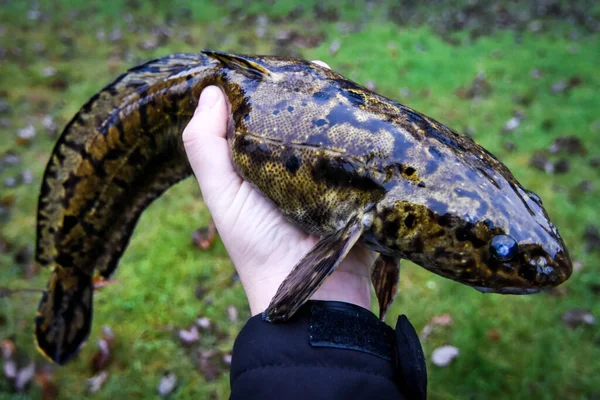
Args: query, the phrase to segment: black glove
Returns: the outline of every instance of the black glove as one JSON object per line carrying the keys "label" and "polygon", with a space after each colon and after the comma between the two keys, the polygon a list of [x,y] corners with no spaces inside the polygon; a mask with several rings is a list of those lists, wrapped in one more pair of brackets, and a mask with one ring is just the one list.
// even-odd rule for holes
{"label": "black glove", "polygon": [[333,399],[371,398],[384,399],[425,399],[427,382],[425,361],[417,334],[405,316],[399,317],[395,331],[366,309],[347,303],[328,301],[309,301],[286,323],[272,324],[262,320],[260,315],[251,318],[236,339],[232,356],[231,379],[232,399],[265,399],[276,398],[297,399],[314,398]]}

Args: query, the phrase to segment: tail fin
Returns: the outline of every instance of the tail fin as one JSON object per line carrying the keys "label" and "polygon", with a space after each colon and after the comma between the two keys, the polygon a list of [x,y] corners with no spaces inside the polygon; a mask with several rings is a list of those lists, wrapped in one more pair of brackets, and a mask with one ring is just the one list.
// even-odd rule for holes
{"label": "tail fin", "polygon": [[35,320],[35,338],[38,349],[48,358],[59,364],[64,364],[76,355],[80,347],[86,340],[90,332],[92,317],[92,300],[93,294],[92,277],[74,268],[65,269],[58,267],[53,272],[48,287],[41,300]]}

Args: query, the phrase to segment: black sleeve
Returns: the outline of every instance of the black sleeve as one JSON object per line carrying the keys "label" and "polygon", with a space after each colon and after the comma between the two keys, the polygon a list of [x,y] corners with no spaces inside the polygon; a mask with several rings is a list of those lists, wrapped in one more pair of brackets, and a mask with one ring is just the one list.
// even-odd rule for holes
{"label": "black sleeve", "polygon": [[286,323],[271,324],[263,320],[260,314],[249,320],[236,339],[233,350],[230,382],[232,399],[416,399],[426,399],[426,377],[425,362],[420,344],[414,329],[404,315],[399,318],[395,331],[366,309],[346,303],[337,302],[309,301]]}

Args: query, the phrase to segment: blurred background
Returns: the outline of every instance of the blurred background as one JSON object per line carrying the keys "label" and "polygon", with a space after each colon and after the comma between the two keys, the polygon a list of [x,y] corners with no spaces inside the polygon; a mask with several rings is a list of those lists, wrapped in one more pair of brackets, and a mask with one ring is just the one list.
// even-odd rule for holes
{"label": "blurred background", "polygon": [[0,1],[0,339],[3,368],[0,372],[0,398],[77,398],[86,394],[99,399],[169,396],[173,398],[227,399],[230,355],[235,337],[249,316],[246,300],[229,258],[219,240],[208,250],[199,250],[196,229],[207,225],[209,216],[194,181],[184,181],[154,203],[142,217],[113,281],[96,293],[92,335],[80,355],[64,368],[53,367],[37,353],[32,342],[33,316],[50,272],[34,264],[35,213],[41,177],[53,145],[64,126],[88,98],[125,70],[145,60],[175,52],[197,52],[204,48],[241,53],[286,55],[326,61],[335,70],[381,94],[404,103],[468,135],[498,156],[525,186],[539,194],[570,250],[576,271],[567,283],[547,293],[529,296],[484,295],[404,261],[399,295],[387,318],[391,324],[401,312],[408,316],[421,336],[429,371],[429,396],[433,399],[533,398],[538,399],[600,399],[600,216],[600,3],[593,1],[494,1],[290,0],[259,2],[240,0],[102,1],[98,0]]}

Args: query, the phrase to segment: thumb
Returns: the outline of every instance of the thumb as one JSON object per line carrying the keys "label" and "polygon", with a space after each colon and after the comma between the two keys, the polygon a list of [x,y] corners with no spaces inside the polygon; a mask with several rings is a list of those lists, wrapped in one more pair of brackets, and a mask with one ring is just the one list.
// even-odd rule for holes
{"label": "thumb", "polygon": [[182,138],[188,159],[200,186],[204,200],[213,215],[218,212],[219,206],[216,200],[220,198],[219,202],[222,206],[227,204],[229,199],[222,197],[228,192],[233,194],[241,184],[241,180],[233,168],[229,154],[227,140],[225,139],[229,114],[226,98],[221,90],[215,86],[209,86],[202,91],[194,116],[183,131]]}

